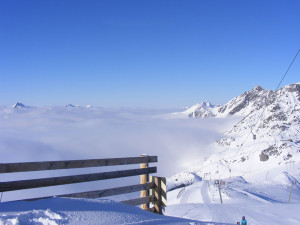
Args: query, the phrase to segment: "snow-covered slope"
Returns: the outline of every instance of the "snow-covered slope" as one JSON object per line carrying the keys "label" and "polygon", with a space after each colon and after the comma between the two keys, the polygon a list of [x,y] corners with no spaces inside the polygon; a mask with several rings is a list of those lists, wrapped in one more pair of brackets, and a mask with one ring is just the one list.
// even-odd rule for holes
{"label": "snow-covered slope", "polygon": [[11,224],[28,225],[38,224],[45,225],[70,224],[75,225],[91,225],[126,224],[173,224],[188,225],[193,224],[206,225],[212,223],[200,222],[176,217],[164,216],[159,215],[142,210],[137,207],[127,205],[108,200],[71,199],[63,198],[53,198],[49,199],[27,202],[23,201],[2,203],[0,205],[0,224],[11,225]]}
{"label": "snow-covered slope", "polygon": [[[168,203],[167,214],[187,218],[224,223],[234,223],[245,214],[249,224],[286,224],[300,224],[297,212],[300,210],[300,94],[299,83],[286,86],[277,91],[265,90],[258,86],[240,96],[234,98],[224,105],[211,108],[196,105],[178,115],[185,117],[194,117],[205,118],[201,115],[207,115],[218,118],[238,118],[237,122],[224,133],[224,137],[215,143],[219,150],[205,159],[188,172],[181,172],[167,179],[168,193]],[[219,179],[222,183],[220,190],[224,204],[220,204]],[[288,204],[289,198],[291,204]]]}
{"label": "snow-covered slope", "polygon": [[[190,185],[169,191],[167,195],[168,205],[165,212],[165,216],[159,215],[142,210],[137,207],[126,205],[105,199],[82,199],[60,198],[53,198],[34,201],[20,201],[0,203],[0,224],[16,224],[25,225],[38,224],[45,225],[68,224],[117,224],[148,224],[213,225],[234,225],[244,215],[248,221],[248,225],[268,225],[272,224],[281,225],[296,225],[300,223],[300,219],[298,215],[300,208],[300,185],[297,179],[290,174],[284,173],[263,182],[255,183],[251,183],[240,177],[234,177],[223,180],[221,187],[221,192],[223,204],[220,204],[220,198],[218,184],[207,176],[203,179],[196,173],[186,173],[176,177],[177,181],[189,180]],[[287,204],[291,186],[294,181],[291,204]],[[169,179],[168,181],[171,186],[175,180]]]}
{"label": "snow-covered slope", "polygon": [[[248,182],[242,177],[233,177],[222,180],[219,194],[219,188],[218,181],[210,179],[210,176],[205,176],[199,179],[200,173],[182,173],[174,176],[168,180],[168,186],[174,187],[180,183],[187,185],[168,191],[168,206],[166,209],[166,215],[177,216],[183,218],[190,218],[202,221],[213,221],[218,224],[236,224],[244,214],[249,224],[256,225],[267,225],[271,224],[286,225],[295,225],[300,223],[300,220],[297,212],[300,210],[300,183],[294,176],[300,177],[298,173],[291,174],[284,172],[260,182]],[[292,188],[293,190],[289,205],[288,202]],[[223,205],[221,204],[220,197],[221,192]]]}
{"label": "snow-covered slope", "polygon": [[239,117],[240,119],[233,127],[224,133],[225,137],[216,142],[219,147],[219,152],[206,159],[198,169],[203,173],[210,173],[214,178],[227,177],[233,175],[258,174],[262,172],[266,174],[279,167],[281,172],[285,170],[287,166],[293,164],[293,166],[299,168],[300,160],[300,93],[298,89],[299,84],[292,84],[284,87],[275,92],[271,90],[265,90],[259,86],[255,87],[250,91],[244,93],[240,96],[234,98],[224,105],[216,107],[211,107],[203,104],[199,107],[196,105],[181,114],[203,118],[203,115],[208,115],[214,117]]}

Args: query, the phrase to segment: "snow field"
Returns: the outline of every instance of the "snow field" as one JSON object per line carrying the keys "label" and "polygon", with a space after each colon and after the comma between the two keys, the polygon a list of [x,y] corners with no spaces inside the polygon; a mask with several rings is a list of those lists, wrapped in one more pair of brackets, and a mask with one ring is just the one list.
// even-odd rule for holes
{"label": "snow field", "polygon": [[57,198],[48,199],[29,202],[22,201],[1,203],[0,206],[0,225],[32,225],[36,224],[45,225],[67,224],[78,225],[85,225],[98,224],[103,225],[112,224],[116,225],[135,224],[143,224],[147,225],[154,224],[192,225],[207,225],[212,223],[201,222],[177,217],[164,216],[144,211],[139,208],[119,203],[109,200],[95,200],[79,199]]}
{"label": "snow field", "polygon": [[[234,177],[223,180],[225,184],[221,185],[221,191],[223,204],[220,204],[219,192],[217,183],[213,180],[207,180],[199,181],[199,177],[191,181],[191,175],[199,176],[195,173],[183,173],[179,176],[178,174],[169,179],[169,185],[173,187],[176,186],[171,182],[175,181],[179,188],[168,192],[168,206],[166,209],[166,215],[192,219],[202,221],[212,221],[218,224],[235,224],[245,214],[248,224],[255,225],[263,225],[276,224],[293,225],[300,224],[300,219],[297,212],[300,210],[300,186],[298,181],[295,177],[285,172],[274,177],[270,176],[269,180],[263,182],[251,183],[240,177]],[[291,204],[287,204],[290,193],[292,182],[295,182],[292,193]],[[189,185],[182,187],[178,186],[186,179],[189,180]]]}

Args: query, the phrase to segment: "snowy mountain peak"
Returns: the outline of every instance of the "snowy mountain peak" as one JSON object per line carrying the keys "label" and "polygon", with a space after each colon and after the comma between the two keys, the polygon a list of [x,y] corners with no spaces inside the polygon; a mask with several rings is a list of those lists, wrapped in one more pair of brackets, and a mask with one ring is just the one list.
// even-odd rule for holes
{"label": "snowy mountain peak", "polygon": [[196,117],[204,118],[209,117],[213,117],[215,116],[217,112],[218,106],[212,104],[208,101],[203,101],[199,104],[197,104],[189,108],[185,111],[182,113],[189,117],[198,118]]}
{"label": "snowy mountain peak", "polygon": [[23,104],[18,102],[14,105],[13,104],[13,108],[23,108],[27,107]]}
{"label": "snowy mountain peak", "polygon": [[256,91],[260,92],[260,91],[264,90],[261,86],[257,85],[259,86],[255,86],[252,90],[252,91]]}
{"label": "snowy mountain peak", "polygon": [[[203,114],[214,117],[227,117],[238,116],[242,118],[230,129],[224,133],[225,137],[216,142],[220,148],[222,153],[211,156],[206,163],[207,169],[201,172],[212,172],[216,174],[223,170],[227,171],[227,176],[229,170],[220,168],[238,168],[245,171],[249,170],[249,165],[255,166],[256,170],[271,170],[281,165],[293,162],[300,162],[300,140],[300,92],[298,88],[299,83],[287,85],[276,91],[270,90],[266,90],[259,86],[257,86],[239,96],[234,98],[224,105],[215,108],[212,114],[212,110],[204,107],[191,107],[182,114],[187,112],[194,117],[204,118]],[[212,166],[214,162],[219,168]]]}
{"label": "snowy mountain peak", "polygon": [[198,105],[201,105],[203,107],[214,107],[214,105],[213,105],[208,101],[203,101]]}

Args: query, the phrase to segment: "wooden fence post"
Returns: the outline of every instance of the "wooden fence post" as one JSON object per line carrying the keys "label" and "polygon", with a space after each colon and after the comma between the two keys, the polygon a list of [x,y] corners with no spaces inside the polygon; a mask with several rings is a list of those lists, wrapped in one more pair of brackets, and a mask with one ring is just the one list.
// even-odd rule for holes
{"label": "wooden fence post", "polygon": [[164,208],[166,206],[167,206],[166,186],[166,178],[162,177],[158,177],[152,176],[150,178],[150,182],[153,182],[155,186],[154,185],[154,189],[151,189],[151,196],[152,194],[155,196],[154,207],[154,212],[159,214],[163,214]]}
{"label": "wooden fence post", "polygon": [[[140,177],[140,182],[141,184],[145,184],[149,182],[149,174],[142,174]],[[143,190],[142,192],[141,190],[140,197],[148,197],[149,195],[149,190]],[[145,210],[149,210],[149,203],[146,203],[141,205],[141,209]],[[140,166],[140,168],[148,168],[148,163],[141,163]],[[141,155],[141,157],[147,157],[147,155]]]}

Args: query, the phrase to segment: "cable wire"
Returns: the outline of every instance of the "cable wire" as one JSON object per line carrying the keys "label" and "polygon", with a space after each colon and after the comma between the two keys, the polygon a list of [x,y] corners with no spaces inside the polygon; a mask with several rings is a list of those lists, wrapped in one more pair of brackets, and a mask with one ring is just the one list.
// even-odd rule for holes
{"label": "cable wire", "polygon": [[[250,131],[243,142],[239,147],[239,148],[235,154],[232,158],[235,158],[236,156],[240,151],[244,145],[251,133],[252,133],[253,129],[258,123],[262,117],[267,107],[266,103],[269,96],[266,96],[265,99],[264,108],[262,112],[256,121],[254,125],[252,125]],[[299,49],[296,54],[292,61],[291,62],[288,68],[281,79],[275,90],[275,92],[278,91],[279,88],[289,71],[296,59],[299,54],[300,50],[300,49]],[[220,174],[219,179],[220,180],[222,175],[224,174],[225,170],[225,169],[222,170],[224,171]],[[247,205],[247,200],[246,203]]]}
{"label": "cable wire", "polygon": [[[267,107],[266,104],[267,100],[269,96],[266,96],[265,99],[264,108],[262,112],[256,121],[254,125],[252,125],[250,131],[243,142],[239,147],[239,148],[236,153],[232,158],[234,158],[240,151],[244,145],[248,138],[252,132],[254,127],[257,125],[264,113]],[[300,49],[299,49],[294,57],[286,71],[280,81],[275,90],[275,92],[278,91],[279,88],[289,71],[296,59],[300,51]],[[223,175],[224,171],[220,174],[219,178]]]}
{"label": "cable wire", "polygon": [[[269,96],[266,96],[265,99],[264,108],[262,112],[253,126],[252,125],[249,133],[246,137],[244,141],[240,146],[238,150],[234,156],[235,157],[240,151],[247,140],[249,136],[252,132],[253,131],[253,127],[255,127],[260,120],[264,113],[267,107],[266,104],[267,100]],[[275,90],[275,92],[278,91],[279,88],[289,71],[291,67],[296,59],[300,51],[300,49],[299,49],[296,54],[289,66],[282,78],[277,86]],[[245,215],[246,213],[246,206],[248,203],[248,198],[246,198],[246,200],[244,204],[243,211]],[[220,174],[219,178],[219,182],[221,177],[221,176],[224,172],[225,171],[223,168],[223,172]],[[251,165],[250,169],[254,166],[252,165]],[[252,156],[252,150],[251,152],[251,158]]]}

